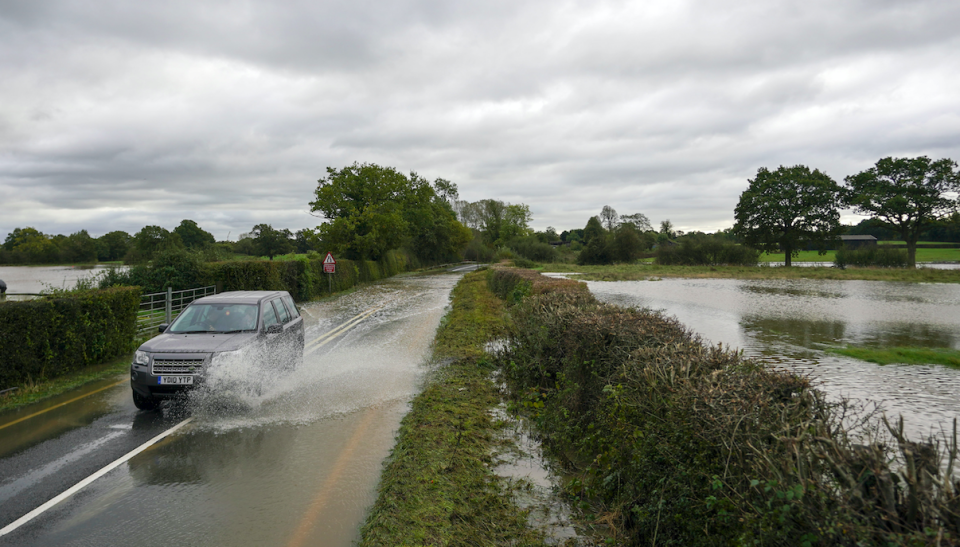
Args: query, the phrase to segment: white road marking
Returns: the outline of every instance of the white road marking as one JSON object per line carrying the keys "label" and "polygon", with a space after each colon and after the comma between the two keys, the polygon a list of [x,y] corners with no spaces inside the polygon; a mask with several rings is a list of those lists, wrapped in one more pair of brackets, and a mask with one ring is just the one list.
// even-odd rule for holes
{"label": "white road marking", "polygon": [[8,525],[0,530],[0,536],[6,535],[63,501],[104,475],[147,449],[151,446],[190,423],[194,418],[188,418],[160,434],[118,459],[84,479],[72,487]]}

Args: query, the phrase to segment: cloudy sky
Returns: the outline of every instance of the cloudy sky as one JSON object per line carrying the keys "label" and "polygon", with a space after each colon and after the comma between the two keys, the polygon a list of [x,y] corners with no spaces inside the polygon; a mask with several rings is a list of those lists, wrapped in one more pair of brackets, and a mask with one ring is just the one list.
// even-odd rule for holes
{"label": "cloudy sky", "polygon": [[738,197],[758,168],[801,163],[824,171],[839,181],[887,156],[960,157],[960,2],[911,0],[696,1],[428,0],[259,1],[0,0],[0,238],[15,227],[32,226],[51,235],[86,228],[94,237],[118,228],[132,233],[151,223],[171,229],[189,217],[220,239],[233,238],[260,222],[294,230],[319,224],[307,205],[325,168],[367,161],[457,183],[463,200],[490,198],[531,205],[535,227],[580,228],[607,203],[623,214],[643,212],[655,223],[668,218],[680,229],[711,231],[731,226]]}

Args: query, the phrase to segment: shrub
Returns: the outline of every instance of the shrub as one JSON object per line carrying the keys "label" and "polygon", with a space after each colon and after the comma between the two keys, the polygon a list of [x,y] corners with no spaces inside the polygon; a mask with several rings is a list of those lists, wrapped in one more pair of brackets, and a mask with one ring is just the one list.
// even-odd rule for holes
{"label": "shrub", "polygon": [[140,291],[138,287],[117,287],[111,289],[82,291],[22,302],[8,302],[0,305],[0,386],[12,386],[28,380],[39,381],[53,378],[120,355],[131,350],[135,333]]}
{"label": "shrub", "polygon": [[531,237],[514,239],[509,243],[509,247],[518,255],[533,262],[555,262],[557,258],[557,252],[555,248],[547,243],[542,242],[535,236],[529,236]]}
{"label": "shrub", "polygon": [[657,264],[665,265],[757,265],[760,253],[754,249],[718,238],[710,237],[686,237],[680,239],[677,245],[661,244],[656,253]]}
{"label": "shrub", "polygon": [[903,249],[896,249],[883,246],[872,246],[859,249],[849,249],[843,246],[835,252],[834,266],[842,269],[847,266],[866,267],[905,268],[909,265],[907,251]]}

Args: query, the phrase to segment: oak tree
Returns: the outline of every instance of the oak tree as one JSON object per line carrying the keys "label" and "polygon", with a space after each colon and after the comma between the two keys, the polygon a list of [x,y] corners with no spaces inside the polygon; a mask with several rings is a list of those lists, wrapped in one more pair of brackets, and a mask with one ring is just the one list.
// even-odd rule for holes
{"label": "oak tree", "polygon": [[782,251],[785,255],[785,266],[789,267],[803,245],[812,244],[818,247],[821,254],[825,254],[827,244],[837,239],[841,231],[838,207],[842,188],[826,174],[801,165],[790,167],[780,167],[772,172],[765,168],[760,168],[755,178],[749,181],[749,188],[743,192],[736,207],[734,233],[749,246],[768,252]]}
{"label": "oak tree", "polygon": [[921,233],[937,221],[957,210],[958,199],[947,195],[960,190],[960,175],[957,171],[957,162],[947,158],[934,161],[925,156],[913,158],[882,158],[873,167],[844,179],[847,185],[845,193],[846,201],[857,213],[871,216],[882,226],[897,232],[907,245],[908,262],[911,267],[916,266],[916,247]]}

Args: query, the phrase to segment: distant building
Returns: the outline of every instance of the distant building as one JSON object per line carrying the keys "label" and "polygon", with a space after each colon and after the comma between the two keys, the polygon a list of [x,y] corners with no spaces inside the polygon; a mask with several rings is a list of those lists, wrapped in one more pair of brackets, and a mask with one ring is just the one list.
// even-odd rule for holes
{"label": "distant building", "polygon": [[842,235],[840,238],[843,245],[849,249],[856,249],[866,247],[875,247],[877,244],[877,238],[871,235]]}

